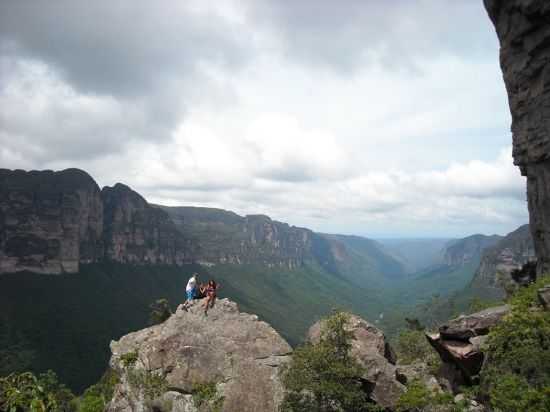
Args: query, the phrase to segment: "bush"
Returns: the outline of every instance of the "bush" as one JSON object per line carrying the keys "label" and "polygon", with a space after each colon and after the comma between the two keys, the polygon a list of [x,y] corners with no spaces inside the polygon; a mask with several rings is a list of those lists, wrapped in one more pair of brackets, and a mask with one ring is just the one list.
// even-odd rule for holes
{"label": "bush", "polygon": [[78,408],[78,412],[102,412],[113,397],[115,385],[119,383],[120,379],[119,374],[109,368],[97,383],[86,389],[79,402]]}
{"label": "bush", "polygon": [[417,379],[408,384],[406,392],[400,396],[397,405],[397,412],[459,412],[468,411],[468,406],[469,402],[467,399],[455,404],[453,396],[449,393],[443,393],[432,391],[422,382]]}
{"label": "bush", "polygon": [[71,391],[62,384],[58,382],[57,376],[52,370],[37,376],[30,372],[26,372],[19,374],[12,374],[0,379],[0,411],[4,411],[17,412],[21,411],[60,412],[71,412],[75,411],[74,396]]}
{"label": "bush", "polygon": [[547,276],[526,288],[521,288],[512,298],[510,303],[512,307],[511,313],[490,331],[486,349],[487,361],[482,369],[481,378],[481,391],[495,409],[503,411],[512,411],[519,410],[527,412],[550,410],[550,312],[542,309],[537,298],[537,290],[544,285],[550,283],[550,277]]}
{"label": "bush", "polygon": [[201,407],[208,405],[212,412],[221,412],[223,405],[224,397],[219,395],[217,391],[216,382],[209,382],[211,383],[195,384],[193,385],[192,394],[193,402],[195,407],[200,410]]}
{"label": "bush", "polygon": [[162,323],[170,317],[172,313],[167,299],[162,298],[157,300],[149,306],[151,310],[150,317],[150,324],[154,325]]}
{"label": "bush", "polygon": [[404,364],[409,364],[418,361],[426,362],[430,369],[434,371],[438,369],[441,363],[439,355],[435,351],[428,342],[423,332],[419,330],[407,330],[401,332],[397,338],[395,347],[399,361]]}
{"label": "bush", "polygon": [[362,389],[360,378],[364,373],[364,368],[357,363],[350,355],[352,332],[346,330],[346,325],[349,319],[349,313],[337,312],[322,321],[320,341],[316,344],[307,344],[296,349],[293,354],[291,361],[282,371],[282,380],[286,393],[281,409],[288,412],[307,411],[368,411],[368,407],[366,394]]}

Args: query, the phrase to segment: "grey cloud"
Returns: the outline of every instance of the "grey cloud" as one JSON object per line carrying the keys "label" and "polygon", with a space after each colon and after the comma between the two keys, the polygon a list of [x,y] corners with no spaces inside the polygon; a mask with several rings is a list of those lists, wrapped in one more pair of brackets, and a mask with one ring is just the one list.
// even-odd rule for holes
{"label": "grey cloud", "polygon": [[310,64],[316,64],[346,72],[368,63],[377,63],[387,68],[420,72],[416,59],[436,56],[442,52],[464,58],[484,59],[498,48],[496,37],[488,30],[479,30],[485,26],[479,22],[487,19],[481,0],[393,0],[389,1],[371,0],[350,0],[343,2],[328,0],[309,0],[295,1],[291,0],[252,2],[251,13],[256,19],[269,26],[284,39],[284,45],[289,57]]}

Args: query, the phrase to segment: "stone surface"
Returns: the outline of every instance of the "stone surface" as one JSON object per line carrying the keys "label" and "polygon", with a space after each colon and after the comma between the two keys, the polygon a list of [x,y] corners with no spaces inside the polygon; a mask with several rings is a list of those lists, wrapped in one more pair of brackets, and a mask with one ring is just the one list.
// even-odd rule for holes
{"label": "stone surface", "polygon": [[497,307],[489,308],[469,315],[461,316],[446,323],[439,327],[439,333],[443,339],[456,340],[462,340],[466,341],[470,338],[487,334],[490,328],[497,324],[511,309],[508,305],[503,305]]}
{"label": "stone surface", "polygon": [[546,310],[550,310],[550,285],[545,285],[545,287],[539,289],[537,294],[540,302]]}
{"label": "stone surface", "polygon": [[173,411],[191,411],[193,405],[189,396],[194,390],[194,385],[214,383],[220,396],[224,397],[222,411],[229,412],[276,411],[283,395],[282,387],[278,379],[279,366],[288,360],[291,348],[280,335],[266,323],[258,320],[257,316],[240,313],[236,304],[226,299],[219,299],[205,318],[199,300],[186,313],[181,308],[164,323],[122,337],[119,341],[111,343],[112,357],[109,365],[122,374],[122,382],[116,387],[114,398],[109,406],[108,411],[142,411],[145,407],[143,391],[135,390],[128,381],[128,369],[123,366],[121,355],[137,351],[138,359],[133,368],[163,375],[172,394],[163,395],[177,398],[178,402],[173,402]]}
{"label": "stone surface", "polygon": [[0,273],[28,270],[39,273],[74,273],[78,271],[80,262],[94,262],[102,258],[103,248],[102,242],[103,210],[99,188],[93,179],[86,173],[77,169],[69,169],[58,172],[48,171],[29,171],[0,169]]}
{"label": "stone surface", "polygon": [[550,271],[550,23],[550,3],[546,0],[484,0],[485,6],[494,25],[500,42],[500,62],[507,91],[512,120],[513,146],[514,163],[520,167],[523,175],[527,177],[527,192],[531,229],[540,272]]}
{"label": "stone surface", "polygon": [[175,264],[179,265],[191,262],[193,258],[193,243],[179,232],[167,213],[160,209],[152,206],[140,195],[125,185],[119,183],[112,187],[104,187],[101,193],[104,207],[104,225],[105,255],[107,260],[128,263]]}
{"label": "stone surface", "polygon": [[480,265],[474,276],[472,283],[472,290],[479,296],[485,299],[501,299],[505,297],[508,291],[516,290],[518,286],[517,282],[513,277],[514,272],[535,259],[535,251],[529,225],[523,225],[514,231],[508,234],[492,246],[485,249],[481,258]]}
{"label": "stone surface", "polygon": [[439,329],[439,333],[427,333],[426,336],[429,342],[439,354],[443,362],[449,363],[455,365],[462,373],[464,378],[467,382],[471,382],[475,380],[481,369],[484,359],[484,355],[482,350],[483,344],[490,329],[496,325],[510,310],[508,305],[501,306],[487,309],[470,315],[464,316],[454,319],[443,325]]}
{"label": "stone surface", "polygon": [[[348,326],[349,330],[353,332],[353,336],[351,354],[362,366],[366,368],[366,374],[360,377],[368,383],[369,393],[369,398],[378,405],[387,408],[395,408],[397,400],[401,394],[405,392],[405,386],[398,379],[399,374],[395,365],[396,359],[395,354],[381,331],[356,315],[352,315]],[[320,338],[320,334],[322,323],[317,321],[310,329],[308,333],[308,340],[313,343],[318,342]]]}

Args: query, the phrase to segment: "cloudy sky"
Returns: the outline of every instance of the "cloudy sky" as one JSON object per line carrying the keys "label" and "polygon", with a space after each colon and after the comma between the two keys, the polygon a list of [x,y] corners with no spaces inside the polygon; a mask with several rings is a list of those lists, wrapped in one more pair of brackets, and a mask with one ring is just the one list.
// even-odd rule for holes
{"label": "cloudy sky", "polygon": [[322,231],[359,234],[377,237],[463,236],[473,233],[507,233],[527,221],[524,180],[511,162],[510,116],[498,61],[498,41],[480,0],[315,0],[167,1],[157,2],[108,0],[91,2],[2,0],[0,8],[0,167],[31,169],[83,168],[102,186],[124,181],[152,202],[173,205],[199,205],[231,209],[241,214],[264,213],[276,219]]}

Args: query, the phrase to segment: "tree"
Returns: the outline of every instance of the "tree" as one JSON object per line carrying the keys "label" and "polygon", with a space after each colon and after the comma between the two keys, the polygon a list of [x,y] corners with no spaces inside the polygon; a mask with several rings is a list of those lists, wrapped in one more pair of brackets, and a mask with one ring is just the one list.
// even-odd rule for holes
{"label": "tree", "polygon": [[168,319],[172,313],[167,299],[163,298],[157,300],[150,305],[151,310],[150,317],[150,321],[153,325],[161,323]]}
{"label": "tree", "polygon": [[291,362],[282,370],[282,381],[285,388],[285,397],[281,409],[286,412],[313,411],[325,412],[340,411],[369,411],[366,394],[363,390],[360,378],[365,372],[363,367],[350,355],[351,343],[354,334],[345,328],[349,318],[349,313],[337,312],[322,321],[320,341],[315,344],[305,344],[294,351]]}

